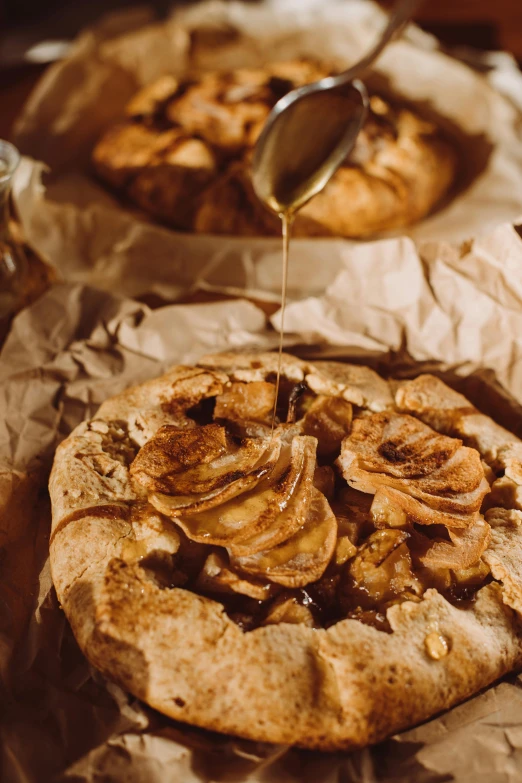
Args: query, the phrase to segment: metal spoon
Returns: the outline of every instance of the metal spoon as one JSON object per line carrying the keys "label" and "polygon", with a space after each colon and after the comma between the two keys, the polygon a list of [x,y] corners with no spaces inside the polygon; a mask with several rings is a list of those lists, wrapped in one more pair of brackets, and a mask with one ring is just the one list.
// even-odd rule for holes
{"label": "metal spoon", "polygon": [[252,179],[254,190],[261,201],[278,214],[293,214],[323,188],[354,147],[357,136],[366,118],[369,103],[367,91],[363,83],[354,77],[361,74],[378,56],[390,40],[406,25],[420,0],[399,0],[393,14],[377,44],[357,63],[339,75],[329,77],[293,90],[278,101],[272,110],[258,139],[254,152],[252,167]]}

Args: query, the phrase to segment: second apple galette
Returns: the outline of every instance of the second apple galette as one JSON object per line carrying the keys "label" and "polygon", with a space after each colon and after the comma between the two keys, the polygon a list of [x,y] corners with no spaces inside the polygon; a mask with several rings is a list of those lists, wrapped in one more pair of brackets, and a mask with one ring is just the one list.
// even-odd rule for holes
{"label": "second apple galette", "polygon": [[[261,236],[281,234],[280,220],[256,198],[250,180],[250,165],[255,142],[274,104],[291,90],[332,73],[326,65],[303,60],[268,64],[262,69],[239,69],[229,72],[210,72],[184,79],[166,75],[141,90],[128,104],[125,117],[105,131],[93,150],[94,169],[105,183],[158,220],[177,229],[199,233]],[[292,231],[297,236],[329,236],[364,237],[379,232],[411,225],[432,211],[449,190],[456,176],[457,151],[438,126],[399,102],[395,104],[373,94],[367,119],[358,137],[355,149],[320,193],[299,211]]]}

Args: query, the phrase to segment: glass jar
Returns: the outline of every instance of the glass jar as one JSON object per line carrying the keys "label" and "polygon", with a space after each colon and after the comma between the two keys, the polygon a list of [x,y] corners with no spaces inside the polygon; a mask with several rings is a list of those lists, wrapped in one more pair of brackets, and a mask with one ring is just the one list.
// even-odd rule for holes
{"label": "glass jar", "polygon": [[10,230],[11,208],[10,196],[13,177],[20,161],[20,156],[16,148],[8,142],[0,140],[0,321],[6,319],[18,309],[22,300],[27,270],[27,263],[24,251],[21,245],[14,240]]}

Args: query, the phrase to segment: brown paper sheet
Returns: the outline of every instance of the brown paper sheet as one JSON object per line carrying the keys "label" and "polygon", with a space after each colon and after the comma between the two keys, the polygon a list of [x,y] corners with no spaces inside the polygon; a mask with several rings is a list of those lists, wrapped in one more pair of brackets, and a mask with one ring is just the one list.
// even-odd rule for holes
{"label": "brown paper sheet", "polygon": [[[137,87],[166,72],[182,73],[207,68],[262,64],[266,61],[308,55],[348,65],[369,48],[384,23],[384,12],[370,1],[320,0],[281,0],[259,4],[215,1],[184,9],[165,22],[139,27],[139,17],[113,17],[82,35],[66,59],[50,68],[28,103],[16,127],[15,140],[23,152],[53,169],[42,185],[42,165],[26,158],[16,180],[14,191],[27,240],[54,263],[64,278],[135,296],[154,293],[171,300],[197,287],[277,299],[280,290],[279,241],[272,239],[247,240],[182,234],[156,225],[138,213],[122,206],[90,176],[89,155],[102,130],[122,114],[124,105]],[[390,45],[378,61],[368,84],[406,99],[447,128],[458,144],[462,171],[458,190],[445,206],[408,232],[417,241],[464,238],[481,234],[499,224],[522,217],[522,107],[514,102],[522,90],[522,76],[506,56],[495,59],[476,58],[480,72],[441,51],[434,39],[413,27],[405,38]],[[302,272],[291,281],[289,296],[295,299],[320,293],[342,268],[345,258],[359,244],[344,240],[296,240],[291,253]]]}
{"label": "brown paper sheet", "polygon": [[[516,783],[522,768],[522,689],[516,674],[436,719],[372,748],[352,753],[320,754],[254,743],[204,732],[167,720],[91,670],[79,651],[52,588],[47,558],[50,517],[46,483],[55,445],[84,417],[92,415],[101,401],[132,383],[158,374],[171,363],[195,360],[201,353],[229,348],[273,348],[277,338],[267,327],[263,312],[247,301],[197,305],[171,305],[152,312],[144,305],[76,284],[58,284],[16,319],[0,356],[0,520],[1,573],[0,590],[1,753],[0,779],[6,783],[39,783],[43,781],[158,783],[209,783],[220,780],[241,783],[443,783]],[[332,354],[369,362],[402,375],[414,373],[416,365],[389,328],[404,279],[399,276],[388,281],[386,300],[377,307],[370,298],[372,279],[359,280],[350,267],[343,278],[369,307],[359,309],[359,322],[348,332],[341,316],[352,308],[329,312],[330,321],[348,341],[327,346],[305,343],[318,335],[306,335],[311,300],[292,305],[290,322],[295,332],[286,341],[302,343],[299,352],[317,356]],[[480,369],[467,379],[465,391],[502,422],[522,431],[522,409],[495,384],[494,362],[487,373]],[[409,333],[430,319],[431,289],[420,271],[409,295],[419,314],[419,324],[412,322]],[[516,261],[511,243],[490,241],[490,257],[496,261],[499,280]],[[464,312],[451,313],[445,341],[451,344],[457,372],[462,372],[458,335]],[[468,297],[461,306],[472,318],[480,303],[480,282],[469,284]],[[394,260],[407,265],[411,244],[400,240]],[[499,358],[517,336],[499,334]],[[479,354],[464,364],[468,375],[477,369]],[[440,369],[440,362],[431,361],[422,368]],[[515,303],[508,300],[505,312],[516,311]],[[457,252],[449,246],[440,246],[439,253]],[[428,268],[438,262],[425,259]]]}
{"label": "brown paper sheet", "polygon": [[[522,240],[518,229],[510,225],[502,225],[481,237],[458,244],[446,242],[422,242],[417,245],[409,238],[394,239],[360,245],[345,254],[340,271],[322,295],[289,304],[285,313],[285,332],[297,333],[308,342],[328,343],[330,352],[337,346],[351,345],[365,352],[399,351],[403,349],[418,362],[433,361],[456,367],[461,376],[480,365],[493,371],[502,385],[517,399],[522,400]],[[271,317],[277,329],[280,323],[280,312]],[[293,274],[299,274],[299,265],[294,264]]]}

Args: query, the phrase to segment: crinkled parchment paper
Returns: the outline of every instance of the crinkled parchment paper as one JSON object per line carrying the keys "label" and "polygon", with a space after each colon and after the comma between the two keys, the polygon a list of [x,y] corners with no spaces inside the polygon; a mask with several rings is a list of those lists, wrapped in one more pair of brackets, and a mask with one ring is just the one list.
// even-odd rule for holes
{"label": "crinkled parchment paper", "polygon": [[[321,754],[252,743],[193,729],[166,719],[93,672],[79,652],[52,588],[47,560],[50,519],[46,482],[55,446],[82,419],[93,414],[102,400],[131,384],[155,375],[172,363],[192,361],[205,352],[231,348],[274,348],[277,338],[261,310],[246,300],[198,305],[171,305],[152,311],[147,306],[81,285],[59,284],[17,317],[0,356],[0,641],[2,763],[0,777],[3,783],[38,783],[56,780],[80,783],[208,783],[212,781],[282,783],[517,783],[522,771],[522,684],[516,675],[424,725],[357,753]],[[522,436],[522,241],[512,226],[504,226],[466,246],[427,242],[419,253],[410,239],[396,239],[356,246],[346,256],[335,283],[320,297],[294,303],[288,309],[286,342],[303,356],[333,356],[371,363],[381,371],[403,376],[427,369],[441,373],[496,419]]]}
{"label": "crinkled parchment paper", "polygon": [[[27,104],[16,128],[15,141],[27,157],[16,178],[15,193],[27,240],[58,267],[64,278],[133,296],[154,292],[170,300],[196,287],[279,296],[279,240],[197,236],[175,232],[150,222],[144,215],[122,206],[92,178],[89,163],[91,149],[104,128],[122,115],[124,105],[138,87],[167,72],[178,74],[209,68],[224,68],[307,55],[345,65],[353,63],[375,40],[386,20],[383,11],[369,0],[274,0],[252,5],[215,0],[181,10],[165,22],[148,24],[143,11],[108,19],[79,38],[66,59],[49,69]],[[522,216],[522,105],[516,101],[522,93],[522,76],[507,55],[476,59],[475,69],[439,50],[436,40],[412,26],[405,38],[389,45],[367,80],[369,87],[406,99],[452,134],[459,149],[461,175],[455,194],[441,209],[408,232],[415,240],[462,239],[480,234],[499,224]],[[294,273],[290,282],[291,298],[318,294],[333,280],[354,243],[349,240],[296,240],[291,251]],[[52,168],[42,185],[43,164]]]}

